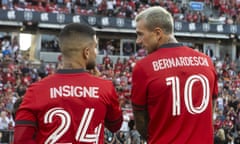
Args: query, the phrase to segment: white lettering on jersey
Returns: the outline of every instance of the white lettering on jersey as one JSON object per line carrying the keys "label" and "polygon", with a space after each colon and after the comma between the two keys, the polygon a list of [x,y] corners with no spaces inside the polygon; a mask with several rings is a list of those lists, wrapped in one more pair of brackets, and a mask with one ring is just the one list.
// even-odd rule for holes
{"label": "white lettering on jersey", "polygon": [[98,91],[99,93],[99,87],[93,87],[79,86],[63,85],[64,86],[54,87],[50,88],[50,98],[65,97],[76,97],[87,98],[85,97],[94,98],[99,98]]}
{"label": "white lettering on jersey", "polygon": [[198,56],[192,56],[194,57],[189,56],[191,57],[184,57],[168,58],[159,59],[157,60],[152,62],[153,70],[156,71],[172,68],[179,67],[188,66],[186,67],[197,66],[204,66],[208,67],[209,65],[207,58]]}

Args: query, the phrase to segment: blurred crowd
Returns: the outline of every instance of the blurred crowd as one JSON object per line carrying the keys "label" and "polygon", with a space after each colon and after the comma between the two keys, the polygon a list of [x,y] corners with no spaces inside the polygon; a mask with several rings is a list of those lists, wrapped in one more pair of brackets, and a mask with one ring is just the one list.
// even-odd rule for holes
{"label": "blurred crowd", "polygon": [[219,94],[217,100],[217,105],[213,116],[214,120],[215,142],[217,144],[240,144],[240,60],[239,58],[234,61],[231,60],[228,54],[226,54],[223,60],[224,61],[216,61],[215,64],[218,76],[219,92]]}
{"label": "blurred crowd", "polygon": [[[167,10],[171,12],[175,19],[175,20],[189,22],[211,23],[230,24],[240,24],[240,0],[40,0],[1,0],[1,5],[2,9],[21,10],[25,10],[41,12],[62,13],[70,14],[93,15],[102,15],[111,17],[134,18],[138,12],[150,6],[159,5],[166,8]],[[197,10],[188,3],[193,1],[202,2],[203,4],[203,10]]]}
{"label": "blurred crowd", "polygon": [[[23,96],[27,88],[30,84],[40,80],[45,77],[54,73],[59,68],[62,66],[60,55],[57,63],[47,63],[41,60],[40,63],[36,64],[28,60],[28,56],[24,55],[19,49],[19,46],[15,38],[10,39],[7,37],[1,40],[0,79],[0,142],[9,140],[9,134],[4,133],[7,131],[13,131],[14,123],[14,105],[17,100]],[[240,69],[240,58],[233,61],[227,53],[223,59],[214,59],[214,61],[219,80],[218,79],[219,89],[219,96],[217,99],[216,111],[214,111],[214,120],[215,138],[216,144],[220,144],[219,141],[232,142],[236,144],[240,144]],[[121,144],[124,143],[129,144],[134,141],[138,143],[143,142],[139,134],[135,128],[132,111],[130,97],[132,76],[132,70],[138,58],[134,55],[127,57],[119,57],[115,63],[110,56],[106,54],[101,61],[97,62],[98,69],[101,71],[101,78],[112,80],[115,86],[118,95],[119,101],[123,111],[124,121],[119,132],[112,134],[106,128],[105,137],[105,143],[117,143]]]}
{"label": "blurred crowd", "polygon": [[[91,0],[5,0],[1,0],[1,5],[2,9],[28,10],[43,12],[82,14],[91,15],[103,15],[129,18],[133,18],[138,12],[147,7],[154,5],[160,5],[166,7],[174,16],[176,20],[191,22],[209,22],[216,21],[220,23],[231,24],[240,24],[240,0],[198,0],[198,2],[204,2],[204,11],[198,11],[192,10],[189,4],[180,0]],[[0,48],[1,52],[0,57],[0,143],[8,141],[10,136],[7,132],[12,131],[15,124],[13,112],[15,102],[24,95],[27,88],[30,84],[40,80],[48,75],[50,75],[56,71],[56,69],[61,68],[61,58],[60,56],[57,63],[48,63],[41,61],[37,64],[28,60],[28,55],[26,55],[19,50],[19,44],[17,38],[7,37],[0,40]],[[240,144],[240,57],[233,61],[227,53],[222,59],[214,59],[216,69],[218,76],[219,92],[216,109],[213,117],[214,121],[215,139],[214,137],[215,144],[228,143]],[[136,55],[132,55],[132,52],[124,51],[129,57],[119,58],[115,63],[107,54],[115,53],[110,46],[105,50],[108,52],[102,52],[105,56],[102,61],[98,61],[98,67],[101,72],[101,77],[113,81],[119,97],[119,101],[123,111],[124,117],[124,121],[120,130],[118,133],[110,133],[106,128],[105,137],[105,143],[108,144],[112,143],[117,144],[143,143],[139,134],[136,130],[134,124],[130,98],[131,86],[131,73],[137,59]],[[143,50],[141,57],[146,54]]]}

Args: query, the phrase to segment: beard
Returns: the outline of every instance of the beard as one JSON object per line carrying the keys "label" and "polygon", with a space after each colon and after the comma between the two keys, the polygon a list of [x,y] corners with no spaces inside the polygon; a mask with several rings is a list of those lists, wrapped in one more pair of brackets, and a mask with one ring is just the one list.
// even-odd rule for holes
{"label": "beard", "polygon": [[94,61],[89,61],[86,66],[86,69],[89,70],[94,69],[96,65],[96,62]]}
{"label": "beard", "polygon": [[156,44],[154,45],[152,45],[148,50],[147,48],[147,53],[150,54],[158,50],[159,48],[160,47]]}

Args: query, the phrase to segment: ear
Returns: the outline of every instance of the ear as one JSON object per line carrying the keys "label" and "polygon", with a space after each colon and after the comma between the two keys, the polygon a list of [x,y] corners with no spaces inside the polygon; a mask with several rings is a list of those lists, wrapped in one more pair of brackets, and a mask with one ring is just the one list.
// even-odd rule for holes
{"label": "ear", "polygon": [[83,55],[84,59],[88,59],[90,54],[90,49],[87,47],[83,49]]}
{"label": "ear", "polygon": [[154,29],[154,33],[156,37],[156,39],[160,40],[162,38],[163,34],[163,32],[161,28],[157,27]]}

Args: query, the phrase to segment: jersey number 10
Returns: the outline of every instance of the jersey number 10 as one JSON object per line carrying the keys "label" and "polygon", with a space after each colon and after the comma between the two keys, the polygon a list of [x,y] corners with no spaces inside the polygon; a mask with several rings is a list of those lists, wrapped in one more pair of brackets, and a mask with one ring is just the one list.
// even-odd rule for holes
{"label": "jersey number 10", "polygon": [[[204,75],[200,74],[196,75],[193,75],[187,78],[187,79],[184,86],[184,99],[185,105],[189,113],[193,114],[197,114],[201,113],[207,108],[209,101],[210,95],[209,80]],[[180,81],[179,77],[175,76],[171,77],[167,77],[166,79],[166,83],[168,86],[172,86],[172,98],[173,96],[172,115],[175,116],[180,115],[181,113],[181,107],[180,96]],[[202,86],[202,93],[203,93],[202,97],[202,101],[200,105],[200,106],[195,107],[193,104],[193,95],[192,91],[195,82],[199,82],[199,80]],[[198,90],[201,91],[201,89]]]}

